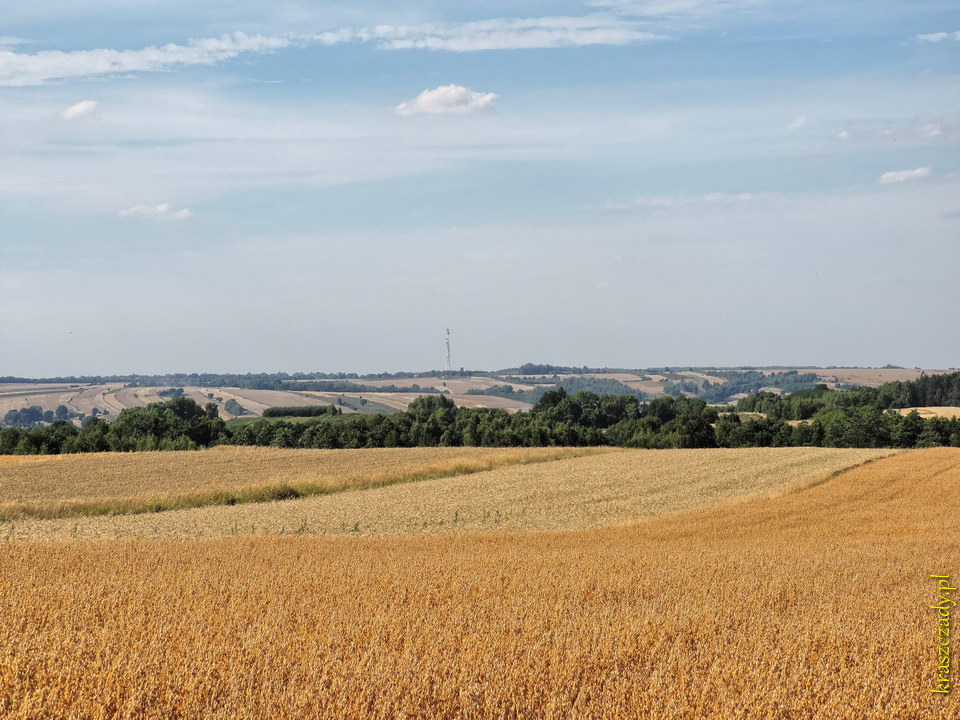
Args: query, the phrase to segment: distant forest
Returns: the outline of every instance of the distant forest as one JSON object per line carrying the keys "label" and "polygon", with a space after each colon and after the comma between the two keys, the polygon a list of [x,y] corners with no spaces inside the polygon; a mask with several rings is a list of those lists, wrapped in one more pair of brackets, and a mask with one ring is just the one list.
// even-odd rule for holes
{"label": "distant forest", "polygon": [[[0,454],[52,454],[70,452],[197,449],[222,444],[310,448],[356,448],[432,446],[565,446],[608,445],[638,448],[690,448],[792,446],[917,448],[949,445],[960,448],[960,419],[923,418],[915,411],[903,416],[896,407],[960,405],[960,372],[853,390],[832,390],[823,385],[783,397],[759,392],[740,401],[738,411],[769,412],[767,416],[743,421],[736,412],[720,412],[700,398],[665,396],[643,403],[631,395],[600,395],[582,390],[569,394],[563,387],[545,391],[530,411],[511,414],[497,409],[457,407],[446,395],[419,396],[405,411],[392,414],[348,415],[332,410],[313,410],[321,414],[296,423],[273,417],[232,426],[219,419],[217,406],[211,402],[202,408],[190,398],[179,396],[165,402],[122,411],[112,423],[93,416],[79,429],[64,420],[33,428],[3,428],[0,432]],[[789,425],[787,419],[804,421]]]}

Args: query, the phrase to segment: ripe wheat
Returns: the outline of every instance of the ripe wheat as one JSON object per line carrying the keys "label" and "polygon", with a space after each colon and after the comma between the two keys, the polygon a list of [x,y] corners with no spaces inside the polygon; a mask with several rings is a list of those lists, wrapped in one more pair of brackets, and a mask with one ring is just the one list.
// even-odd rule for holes
{"label": "ripe wheat", "polygon": [[[102,456],[104,467],[136,469],[138,459],[150,470],[136,476],[155,484],[154,497],[158,496],[163,467],[183,473],[188,469],[238,467],[238,479],[230,482],[236,488],[263,467],[274,473],[266,489],[294,488],[306,495],[302,474],[309,468],[323,468],[328,480],[317,488],[324,491],[341,483],[368,488],[361,492],[326,494],[280,503],[219,504],[204,508],[122,516],[74,517],[52,520],[20,518],[0,525],[0,539],[141,537],[182,539],[223,537],[240,534],[304,534],[370,536],[464,533],[482,530],[511,531],[543,531],[602,527],[780,491],[800,483],[815,482],[845,468],[891,453],[885,450],[802,448],[754,448],[731,450],[616,450],[597,456],[571,457],[578,450],[473,452],[355,451],[229,451],[211,454],[214,464],[196,453],[143,453],[138,456]],[[96,461],[77,455],[58,465],[78,489],[97,466]],[[40,505],[48,513],[57,508],[75,509],[86,501]],[[382,471],[380,464],[387,457],[401,466]],[[383,478],[420,479],[415,483],[387,483]],[[245,497],[270,498],[254,487]],[[446,454],[454,469],[437,462]],[[25,478],[37,469],[21,468]],[[142,507],[151,507],[146,501],[133,499]],[[116,480],[103,485],[115,489]],[[484,471],[462,476],[471,469]],[[234,488],[228,497],[241,495]],[[260,463],[243,462],[255,457]]]}
{"label": "ripe wheat", "polygon": [[632,526],[575,532],[366,539],[245,537],[201,542],[153,541],[10,543],[0,557],[0,713],[11,718],[328,718],[699,718],[928,719],[956,716],[956,698],[930,694],[936,638],[929,573],[957,573],[960,542],[949,524],[960,512],[960,450],[936,449],[897,454],[794,493],[652,520]]}
{"label": "ripe wheat", "polygon": [[472,473],[508,465],[533,463],[613,451],[607,448],[410,448],[347,450],[299,450],[227,446],[195,452],[104,453],[54,456],[0,456],[0,521],[27,518],[54,518],[145,513],[173,509],[267,501],[389,485],[407,481]]}

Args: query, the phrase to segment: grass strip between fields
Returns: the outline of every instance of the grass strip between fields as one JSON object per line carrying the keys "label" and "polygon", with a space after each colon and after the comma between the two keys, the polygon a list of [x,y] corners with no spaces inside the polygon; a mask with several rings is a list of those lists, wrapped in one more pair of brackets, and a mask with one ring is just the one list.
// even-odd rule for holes
{"label": "grass strip between fields", "polygon": [[309,481],[273,483],[232,489],[199,490],[166,497],[123,497],[94,500],[66,500],[47,503],[6,503],[0,506],[0,523],[29,519],[60,519],[78,517],[131,515],[215,506],[229,506],[241,504],[270,502],[333,494],[353,490],[366,490],[404,483],[473,474],[503,467],[542,463],[616,451],[611,448],[585,448],[565,448],[554,453],[534,456],[510,455],[489,459],[463,460],[445,464],[435,464],[413,471],[379,473],[359,480],[338,483]]}

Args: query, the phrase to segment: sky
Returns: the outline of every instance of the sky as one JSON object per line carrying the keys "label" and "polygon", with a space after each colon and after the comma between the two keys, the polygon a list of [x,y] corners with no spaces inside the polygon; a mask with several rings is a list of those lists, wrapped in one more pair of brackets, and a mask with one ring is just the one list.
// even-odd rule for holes
{"label": "sky", "polygon": [[533,362],[596,367],[787,365],[960,367],[960,21],[955,0],[733,0],[427,1],[49,0],[8,5],[0,26],[0,377],[170,372],[389,371],[443,368],[445,328],[450,328],[453,366],[489,370]]}

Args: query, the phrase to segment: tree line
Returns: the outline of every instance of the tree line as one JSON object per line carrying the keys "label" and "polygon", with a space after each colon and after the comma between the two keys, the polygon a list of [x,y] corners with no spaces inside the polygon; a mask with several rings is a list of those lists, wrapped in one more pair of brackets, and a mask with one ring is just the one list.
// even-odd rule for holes
{"label": "tree line", "polygon": [[0,454],[51,454],[73,452],[197,449],[222,444],[307,448],[360,448],[434,446],[579,446],[608,445],[638,448],[689,448],[791,446],[852,447],[925,447],[943,445],[960,446],[960,419],[922,418],[915,412],[906,415],[870,406],[837,406],[816,414],[810,421],[792,425],[777,416],[743,420],[736,413],[720,411],[698,398],[663,396],[643,404],[631,395],[600,395],[582,390],[571,395],[560,388],[545,392],[529,412],[510,413],[497,409],[458,407],[445,395],[419,396],[405,411],[391,414],[340,414],[334,408],[303,422],[261,419],[233,427],[223,422],[213,402],[202,408],[192,399],[180,396],[168,401],[122,411],[112,423],[92,417],[79,429],[64,420],[34,428],[5,428],[0,431]]}
{"label": "tree line", "polygon": [[315,417],[327,415],[336,416],[343,412],[335,406],[331,405],[312,405],[310,406],[293,406],[285,407],[281,406],[268,408],[262,413],[262,417]]}
{"label": "tree line", "polygon": [[879,410],[931,406],[960,406],[960,371],[948,374],[925,375],[911,381],[893,381],[874,388],[860,387],[848,390],[833,390],[822,384],[784,396],[768,392],[759,392],[741,399],[737,404],[737,410],[761,412],[771,417],[786,420],[806,420],[824,412],[852,408],[874,408]]}
{"label": "tree line", "polygon": [[50,454],[118,451],[161,450],[194,450],[230,441],[225,422],[219,418],[217,405],[209,402],[203,409],[191,398],[179,396],[169,400],[142,407],[126,409],[119,413],[115,420],[109,423],[98,417],[88,417],[80,429],[65,420],[55,420],[52,424],[31,428],[7,427],[0,429],[0,454]]}

